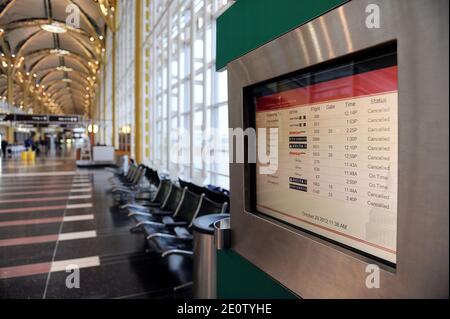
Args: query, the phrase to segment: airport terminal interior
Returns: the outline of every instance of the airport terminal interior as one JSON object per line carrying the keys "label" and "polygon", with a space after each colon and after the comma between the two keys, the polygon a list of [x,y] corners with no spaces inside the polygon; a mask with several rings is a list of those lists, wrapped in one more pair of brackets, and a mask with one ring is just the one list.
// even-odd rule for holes
{"label": "airport terminal interior", "polygon": [[0,299],[292,299],[346,299],[449,298],[449,175],[449,4],[447,0],[109,0],[0,0]]}

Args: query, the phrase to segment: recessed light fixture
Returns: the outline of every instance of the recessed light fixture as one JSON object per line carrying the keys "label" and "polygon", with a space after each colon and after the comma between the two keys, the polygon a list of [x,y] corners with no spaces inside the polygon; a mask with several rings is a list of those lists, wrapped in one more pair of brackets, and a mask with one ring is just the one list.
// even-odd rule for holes
{"label": "recessed light fixture", "polygon": [[41,29],[51,33],[56,33],[58,34],[67,32],[67,28],[64,24],[57,22],[52,22],[52,23],[41,25]]}
{"label": "recessed light fixture", "polygon": [[72,72],[73,70],[72,68],[65,66],[61,66],[57,67],[58,72],[59,71],[68,72]]}
{"label": "recessed light fixture", "polygon": [[64,77],[63,82],[67,83],[71,83],[72,81],[72,79],[66,78],[65,79]]}
{"label": "recessed light fixture", "polygon": [[51,55],[52,54],[56,54],[61,56],[70,55],[70,52],[66,50],[62,49],[54,49],[50,50]]}

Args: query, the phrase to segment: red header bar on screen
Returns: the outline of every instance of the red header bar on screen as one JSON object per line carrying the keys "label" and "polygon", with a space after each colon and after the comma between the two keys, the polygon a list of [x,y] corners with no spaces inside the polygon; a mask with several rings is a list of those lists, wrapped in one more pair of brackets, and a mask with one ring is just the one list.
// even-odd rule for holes
{"label": "red header bar on screen", "polygon": [[256,111],[267,111],[290,107],[315,104],[329,101],[387,92],[398,91],[398,67],[394,66],[377,70],[337,79],[312,85],[305,87],[290,90],[267,96],[261,97],[256,99]]}

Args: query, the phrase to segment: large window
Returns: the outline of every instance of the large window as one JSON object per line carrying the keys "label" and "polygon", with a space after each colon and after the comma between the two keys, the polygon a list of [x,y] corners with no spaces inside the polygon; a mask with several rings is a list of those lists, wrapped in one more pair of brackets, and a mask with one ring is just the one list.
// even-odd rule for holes
{"label": "large window", "polygon": [[115,81],[116,109],[115,125],[116,129],[116,145],[119,145],[118,137],[121,132],[131,132],[131,155],[134,156],[134,132],[133,125],[134,121],[135,93],[134,87],[135,83],[135,1],[119,1],[119,29],[116,35],[116,77]]}
{"label": "large window", "polygon": [[[142,47],[144,63],[143,89],[144,113],[147,117],[144,123],[143,141],[149,140],[144,155],[148,164],[168,172],[173,177],[179,176],[199,184],[213,184],[229,188],[227,76],[226,71],[219,73],[215,72],[215,19],[230,1],[226,0],[146,0],[143,15],[144,42]],[[215,160],[205,159],[205,153],[213,155]]]}

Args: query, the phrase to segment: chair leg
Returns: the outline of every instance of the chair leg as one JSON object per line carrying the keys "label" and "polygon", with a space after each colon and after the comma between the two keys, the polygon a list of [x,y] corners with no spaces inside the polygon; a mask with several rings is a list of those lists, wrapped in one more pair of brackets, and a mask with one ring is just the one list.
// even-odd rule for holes
{"label": "chair leg", "polygon": [[173,289],[174,292],[178,292],[189,287],[193,286],[193,282],[191,281],[192,282],[188,282],[175,287]]}
{"label": "chair leg", "polygon": [[141,233],[143,230],[140,224],[133,226],[130,230],[131,233]]}

